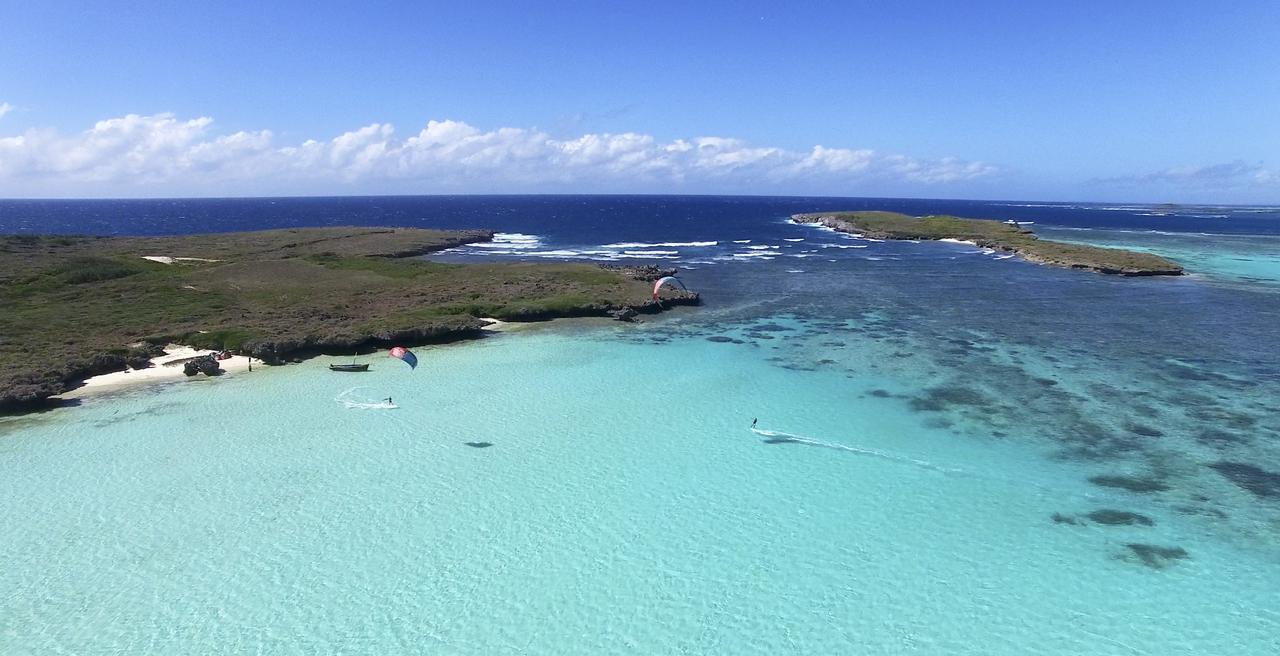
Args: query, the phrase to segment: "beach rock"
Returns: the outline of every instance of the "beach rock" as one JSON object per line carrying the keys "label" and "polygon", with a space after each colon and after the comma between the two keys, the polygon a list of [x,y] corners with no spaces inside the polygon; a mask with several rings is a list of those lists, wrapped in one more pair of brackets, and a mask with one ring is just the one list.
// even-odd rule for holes
{"label": "beach rock", "polygon": [[608,314],[616,320],[626,322],[633,322],[638,314],[635,309],[628,307],[623,307],[612,311]]}

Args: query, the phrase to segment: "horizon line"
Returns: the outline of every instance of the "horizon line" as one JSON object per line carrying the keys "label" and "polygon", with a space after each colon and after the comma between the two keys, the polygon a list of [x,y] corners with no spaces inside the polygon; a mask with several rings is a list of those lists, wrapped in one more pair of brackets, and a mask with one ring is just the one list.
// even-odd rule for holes
{"label": "horizon line", "polygon": [[863,196],[788,194],[644,193],[486,193],[436,194],[390,193],[386,194],[275,195],[217,196],[89,196],[5,197],[0,199],[0,203],[15,202],[104,202],[194,201],[279,200],[392,198],[505,198],[538,197],[694,198],[831,199],[909,201],[918,201],[1043,204],[1050,205],[1096,205],[1113,204],[1143,206],[1221,207],[1252,208],[1280,208],[1280,203],[1216,203],[1157,201],[1080,200],[1017,199],[910,196]]}

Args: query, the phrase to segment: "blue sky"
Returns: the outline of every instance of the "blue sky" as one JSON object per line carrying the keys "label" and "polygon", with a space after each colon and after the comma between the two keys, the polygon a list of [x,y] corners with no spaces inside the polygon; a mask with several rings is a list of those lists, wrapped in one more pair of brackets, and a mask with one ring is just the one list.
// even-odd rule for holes
{"label": "blue sky", "polygon": [[807,194],[1250,203],[1280,201],[1280,3],[1077,2],[844,3],[319,3],[90,3],[6,1],[0,22],[0,196],[125,196],[356,193],[638,192]]}

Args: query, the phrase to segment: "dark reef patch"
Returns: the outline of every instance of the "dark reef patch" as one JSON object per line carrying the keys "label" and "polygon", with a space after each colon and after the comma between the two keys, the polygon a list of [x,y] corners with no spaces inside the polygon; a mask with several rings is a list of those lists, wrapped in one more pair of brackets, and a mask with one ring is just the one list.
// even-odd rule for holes
{"label": "dark reef patch", "polygon": [[1251,464],[1227,461],[1221,461],[1207,465],[1236,485],[1260,498],[1280,497],[1280,474],[1266,470]]}
{"label": "dark reef patch", "polygon": [[893,396],[893,394],[883,389],[874,389],[869,392],[869,395],[874,397],[881,398],[888,398]]}
{"label": "dark reef patch", "polygon": [[1131,433],[1145,437],[1160,437],[1164,436],[1163,431],[1143,424],[1132,423],[1127,425],[1126,424],[1126,429]]}
{"label": "dark reef patch", "polygon": [[954,406],[985,407],[991,403],[991,399],[981,392],[970,388],[957,385],[947,385],[927,388],[922,396],[911,399],[910,405],[913,410],[920,411],[944,411]]}
{"label": "dark reef patch", "polygon": [[1109,509],[1101,509],[1088,513],[1087,518],[1096,523],[1111,526],[1127,526],[1131,525],[1154,526],[1154,521],[1150,518],[1139,513]]}
{"label": "dark reef patch", "polygon": [[1178,560],[1186,559],[1188,554],[1182,547],[1168,547],[1139,543],[1129,543],[1125,545],[1142,564],[1157,570],[1164,569]]}
{"label": "dark reef patch", "polygon": [[735,341],[733,338],[721,335],[713,335],[705,338],[708,341],[718,343],[732,343]]}
{"label": "dark reef patch", "polygon": [[1230,410],[1217,406],[1198,407],[1187,411],[1190,416],[1201,421],[1238,430],[1253,428],[1258,422],[1257,416]]}
{"label": "dark reef patch", "polygon": [[1136,493],[1146,493],[1163,492],[1170,489],[1169,485],[1160,479],[1148,477],[1135,477],[1119,475],[1098,475],[1088,478],[1089,482],[1102,487],[1122,489]]}
{"label": "dark reef patch", "polygon": [[1218,446],[1230,444],[1235,444],[1247,442],[1246,438],[1240,434],[1218,429],[1206,429],[1195,434],[1194,439],[1203,444]]}
{"label": "dark reef patch", "polygon": [[1064,515],[1060,513],[1054,513],[1051,518],[1055,524],[1083,525],[1082,522],[1073,516],[1068,515]]}
{"label": "dark reef patch", "polygon": [[1135,413],[1148,418],[1154,418],[1159,416],[1159,411],[1151,406],[1141,404],[1137,404],[1131,407]]}
{"label": "dark reef patch", "polygon": [[1187,505],[1177,505],[1172,508],[1179,514],[1208,517],[1219,519],[1225,519],[1229,516],[1223,511],[1216,508],[1206,506],[1202,507]]}

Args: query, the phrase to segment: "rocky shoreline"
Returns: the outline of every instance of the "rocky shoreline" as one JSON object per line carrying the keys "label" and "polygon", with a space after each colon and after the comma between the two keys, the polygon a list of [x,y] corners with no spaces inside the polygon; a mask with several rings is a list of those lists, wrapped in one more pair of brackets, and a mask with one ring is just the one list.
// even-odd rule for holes
{"label": "rocky shoreline", "polygon": [[167,344],[182,344],[252,357],[270,365],[294,362],[319,354],[342,354],[391,346],[446,343],[483,337],[484,316],[517,323],[575,317],[606,317],[626,321],[701,301],[696,293],[665,289],[658,299],[651,298],[651,282],[675,271],[654,266],[622,267],[543,263],[443,264],[416,257],[468,243],[492,240],[493,232],[479,230],[446,232],[393,228],[320,228],[155,238],[0,236],[0,254],[14,264],[0,278],[0,413],[28,412],[50,406],[52,398],[78,387],[86,378],[131,369],[145,369]]}
{"label": "rocky shoreline", "polygon": [[1042,240],[1026,228],[997,221],[946,216],[910,217],[895,212],[832,212],[795,214],[790,217],[796,223],[821,225],[839,232],[886,240],[936,240],[949,239],[969,242],[979,247],[1016,254],[1031,263],[1124,276],[1150,276],[1181,275],[1185,272],[1180,265],[1164,258],[1145,253]]}
{"label": "rocky shoreline", "polygon": [[[238,353],[260,360],[269,365],[296,362],[320,354],[339,354],[405,345],[442,344],[481,338],[487,322],[479,318],[467,317],[448,324],[436,324],[391,331],[386,331],[353,337],[311,336],[295,339],[248,340]],[[522,308],[503,316],[501,320],[515,323],[548,321],[571,318],[607,318],[630,323],[642,315],[654,315],[678,306],[696,306],[702,304],[699,293],[664,289],[662,298],[631,304],[585,304],[575,307],[554,310]],[[599,265],[603,269],[619,272],[635,280],[652,282],[663,276],[673,275],[678,271],[649,265],[630,267]],[[4,397],[0,396],[0,408]]]}

